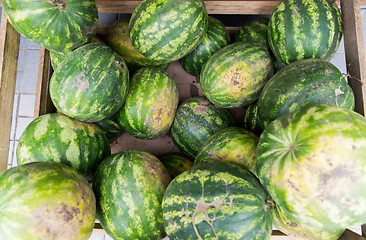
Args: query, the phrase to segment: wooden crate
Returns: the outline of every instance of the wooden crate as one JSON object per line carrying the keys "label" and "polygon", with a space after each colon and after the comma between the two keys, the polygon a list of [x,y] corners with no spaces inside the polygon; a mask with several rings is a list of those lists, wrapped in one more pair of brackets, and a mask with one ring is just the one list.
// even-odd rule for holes
{"label": "wooden crate", "polygon": [[[347,69],[347,75],[348,81],[355,94],[356,104],[355,111],[365,116],[366,104],[366,91],[364,82],[366,81],[366,73],[365,54],[361,22],[360,4],[366,5],[366,0],[337,0],[342,10],[342,14],[344,30],[344,40]],[[1,62],[0,67],[0,127],[3,133],[0,142],[0,172],[6,170],[9,147],[9,141],[11,125],[13,99],[14,97],[17,62],[19,46],[19,35],[8,22],[3,12],[2,18],[0,38],[0,58]],[[273,10],[280,0],[234,0],[230,1],[222,0],[204,0],[209,14],[252,14],[256,15],[271,14]],[[41,48],[36,100],[34,118],[44,114],[54,112],[55,109],[50,99],[48,90],[49,82],[52,72],[49,53],[46,49]],[[141,140],[133,138],[127,134],[124,134],[111,144],[112,152],[117,152],[131,148],[137,148],[146,150],[158,156],[162,155],[168,152],[178,152],[168,135],[156,140]],[[199,79],[185,72],[178,62],[174,62],[169,65],[167,70],[175,80],[180,90],[180,100],[182,101],[191,96],[198,95],[202,95],[199,85]],[[98,11],[101,13],[131,13],[141,0],[127,1],[129,0],[97,0]],[[358,235],[347,229],[344,234],[339,238],[342,240],[366,240],[366,238]],[[290,239],[279,231],[274,230],[271,239]],[[94,231],[95,233],[106,234],[100,225],[96,224]],[[242,113],[240,109],[232,110],[238,121]],[[233,31],[237,29],[228,27]],[[366,225],[361,228],[366,230]]]}

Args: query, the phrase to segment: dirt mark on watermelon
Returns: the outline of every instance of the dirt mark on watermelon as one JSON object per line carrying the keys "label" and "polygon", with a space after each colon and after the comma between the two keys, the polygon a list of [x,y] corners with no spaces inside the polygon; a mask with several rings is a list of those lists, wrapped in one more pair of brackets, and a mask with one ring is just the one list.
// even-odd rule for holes
{"label": "dirt mark on watermelon", "polygon": [[83,71],[78,75],[76,76],[73,82],[73,85],[78,88],[82,91],[85,92],[89,87],[89,81],[87,79],[83,79],[81,78],[85,77],[85,72]]}
{"label": "dirt mark on watermelon", "polygon": [[228,192],[223,199],[221,199],[215,200],[209,203],[208,203],[204,201],[203,197],[199,200],[197,202],[195,210],[191,218],[193,227],[198,239],[203,240],[198,231],[197,227],[195,223],[195,219],[198,214],[203,213],[205,214],[205,219],[204,217],[203,221],[207,222],[212,229],[215,235],[215,238],[218,239],[218,237],[215,230],[213,225],[216,219],[216,213],[211,219],[208,213],[208,209],[212,207],[213,207],[217,210],[221,210],[222,205],[227,205],[231,207],[232,207],[233,203],[233,199],[231,197],[229,202],[225,202],[225,199],[229,196]]}
{"label": "dirt mark on watermelon", "polygon": [[116,67],[120,69],[121,72],[124,72],[124,69],[122,67],[120,62],[116,60],[115,63]]}

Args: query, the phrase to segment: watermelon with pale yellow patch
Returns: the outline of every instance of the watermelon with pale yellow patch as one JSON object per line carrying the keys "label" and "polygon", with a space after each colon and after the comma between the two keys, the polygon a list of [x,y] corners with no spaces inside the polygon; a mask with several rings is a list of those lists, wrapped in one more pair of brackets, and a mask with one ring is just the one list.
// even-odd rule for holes
{"label": "watermelon with pale yellow patch", "polygon": [[179,100],[179,91],[174,80],[163,69],[156,67],[143,67],[136,72],[131,79],[129,91],[125,102],[121,109],[117,113],[117,120],[124,130],[134,137],[144,139],[154,139],[166,134],[172,125]]}
{"label": "watermelon with pale yellow patch", "polygon": [[265,47],[249,42],[236,42],[225,47],[216,52],[204,65],[200,75],[200,83],[202,91],[211,102],[220,107],[226,108],[230,108],[248,105],[256,100],[259,96],[261,90],[265,84],[273,74],[274,69],[271,56],[269,52]]}

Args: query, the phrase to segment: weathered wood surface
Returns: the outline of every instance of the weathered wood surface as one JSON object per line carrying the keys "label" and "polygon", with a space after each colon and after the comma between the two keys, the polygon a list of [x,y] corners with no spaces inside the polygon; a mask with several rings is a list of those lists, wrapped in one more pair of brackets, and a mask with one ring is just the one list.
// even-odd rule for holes
{"label": "weathered wood surface", "polygon": [[1,17],[0,38],[0,134],[0,173],[6,170],[8,165],[9,143],[12,121],[13,105],[16,82],[17,63],[18,59],[20,36],[10,24],[7,20],[4,10]]}

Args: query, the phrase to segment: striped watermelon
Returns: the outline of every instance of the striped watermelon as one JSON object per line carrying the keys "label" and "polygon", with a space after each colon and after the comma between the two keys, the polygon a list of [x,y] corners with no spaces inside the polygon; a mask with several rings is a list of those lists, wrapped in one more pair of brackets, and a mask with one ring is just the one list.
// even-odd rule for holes
{"label": "striped watermelon", "polygon": [[267,32],[268,28],[269,18],[259,18],[251,21],[243,26],[242,26],[240,30],[236,32],[233,38],[233,42],[248,42],[246,41],[254,42],[258,44],[262,45],[267,48],[266,49],[270,50],[270,45],[269,47]]}
{"label": "striped watermelon", "polygon": [[134,48],[130,39],[129,32],[129,22],[130,18],[125,18],[115,22],[109,29],[105,37],[106,44],[110,47],[122,57],[126,63],[130,72],[134,72],[140,68],[146,66],[155,66],[160,67],[166,69],[168,64],[169,63],[162,63],[153,61],[145,57]]}
{"label": "striped watermelon", "polygon": [[131,80],[130,87],[127,98],[123,106],[117,113],[117,120],[124,130],[134,137],[144,139],[154,139],[166,134],[172,125],[179,100],[179,92],[174,80],[162,69],[157,67],[143,67],[134,74]]}
{"label": "striped watermelon", "polygon": [[208,19],[208,29],[200,44],[191,52],[187,55],[180,59],[180,63],[185,70],[192,75],[199,76],[202,68],[205,62],[217,51],[230,43],[230,36],[223,23],[217,19],[213,17],[209,16]]}
{"label": "striped watermelon", "polygon": [[234,126],[234,120],[230,112],[225,109],[216,106],[210,102],[204,97],[192,97],[183,102],[178,108],[170,133],[172,139],[174,143],[183,153],[192,158],[194,158],[205,143],[213,134],[221,129],[231,126]]}
{"label": "striped watermelon", "polygon": [[110,147],[107,139],[103,132],[99,127],[92,123],[88,123],[79,121],[66,116],[60,113],[49,113],[51,114],[42,115],[31,122],[26,128],[20,137],[17,149],[17,164],[24,164],[30,162],[58,162],[73,167],[89,179],[93,176],[100,162],[111,153]]}
{"label": "striped watermelon", "polygon": [[0,202],[1,206],[0,223],[1,239],[14,240],[31,240],[46,239],[69,240],[87,240],[92,233],[95,221],[96,207],[95,197],[91,187],[82,175],[70,167],[59,163],[45,162],[33,162],[11,168],[0,174]]}
{"label": "striped watermelon", "polygon": [[46,1],[24,0],[9,0],[3,2],[5,12],[9,21],[18,32],[25,37],[47,49],[60,52],[69,52],[78,47],[90,41],[97,31],[98,23],[98,14],[95,0],[77,1],[79,0],[54,0]]}
{"label": "striped watermelon", "polygon": [[266,126],[272,121],[278,117],[300,108],[305,105],[311,103],[323,103],[332,104],[353,110],[355,103],[353,91],[337,67],[327,61],[318,59],[302,59],[288,65],[275,74],[268,82],[263,89],[258,100],[258,118],[262,127]]}
{"label": "striped watermelon", "polygon": [[193,50],[202,40],[207,30],[208,24],[208,16],[203,0],[187,0],[183,1],[169,0],[143,0],[136,8],[133,13],[129,25],[130,35],[131,41],[136,50],[146,57],[152,60],[162,62],[171,62],[179,59]]}
{"label": "striped watermelon", "polygon": [[247,105],[255,101],[258,97],[261,90],[266,82],[273,74],[273,64],[270,54],[263,46],[255,44],[251,42],[239,42],[228,45],[216,52],[205,64],[200,75],[200,83],[202,91],[209,100],[216,105],[221,107],[228,108],[243,106]]}
{"label": "striped watermelon", "polygon": [[111,117],[95,122],[96,125],[102,130],[109,141],[113,141],[115,139],[124,132],[123,131],[122,127],[119,124],[117,118],[117,113]]}
{"label": "striped watermelon", "polygon": [[189,158],[182,154],[169,154],[162,157],[160,157],[160,160],[166,168],[172,178],[174,178],[180,174],[181,173],[192,167],[193,167],[193,161]]}
{"label": "striped watermelon", "polygon": [[165,230],[171,240],[192,239],[222,239],[233,240],[240,239],[245,240],[264,239],[269,239],[272,231],[272,223],[270,209],[271,205],[267,200],[267,194],[262,187],[254,175],[247,170],[235,165],[222,162],[216,163],[204,163],[197,165],[181,174],[172,180],[165,192],[162,204]]}
{"label": "striped watermelon", "polygon": [[333,230],[328,231],[317,229],[308,225],[302,224],[289,219],[287,215],[284,211],[280,206],[277,205],[271,209],[273,224],[279,230],[284,233],[292,239],[303,240],[338,240],[343,233],[345,229]]}
{"label": "striped watermelon", "polygon": [[161,204],[164,191],[170,181],[170,177],[167,171],[161,162],[154,156],[150,153],[138,150],[128,150],[126,151],[114,154],[108,157],[102,162],[97,171],[93,181],[93,189],[95,193],[97,201],[97,215],[103,228],[114,240],[127,239],[159,239],[164,236],[163,219]]}
{"label": "striped watermelon", "polygon": [[271,48],[277,59],[286,64],[293,62],[300,59],[311,58],[318,58],[326,60],[330,60],[334,55],[338,48],[342,37],[342,22],[340,10],[334,0],[283,0],[277,6],[272,13],[269,24],[268,33],[268,37]]}
{"label": "striped watermelon", "polygon": [[287,115],[281,116],[268,125],[260,137],[256,157],[256,168],[259,179],[271,197],[284,211],[288,216],[289,220],[308,225],[320,230],[333,231],[343,229],[352,226],[358,226],[366,222],[366,208],[362,207],[366,200],[366,195],[363,190],[366,183],[366,119],[361,115],[351,110],[328,104],[315,104],[303,107]]}
{"label": "striped watermelon", "polygon": [[245,129],[254,133],[259,136],[262,133],[263,129],[261,126],[261,125],[258,118],[258,106],[257,101],[256,101],[247,106],[247,107],[244,112],[243,120],[244,124],[244,129]]}
{"label": "striped watermelon", "polygon": [[108,118],[117,112],[122,106],[126,97],[129,85],[129,73],[126,65],[121,57],[111,49],[105,45],[100,43],[89,43],[77,49],[68,55],[52,75],[49,86],[51,99],[55,107],[62,113],[71,117],[82,121],[93,122]]}
{"label": "striped watermelon", "polygon": [[210,163],[219,161],[231,163],[236,164],[249,170],[256,175],[255,166],[255,159],[256,149],[258,142],[258,137],[252,133],[248,131],[238,127],[228,127],[217,132],[209,138],[196,156],[194,164],[198,164],[203,163],[210,162]]}

